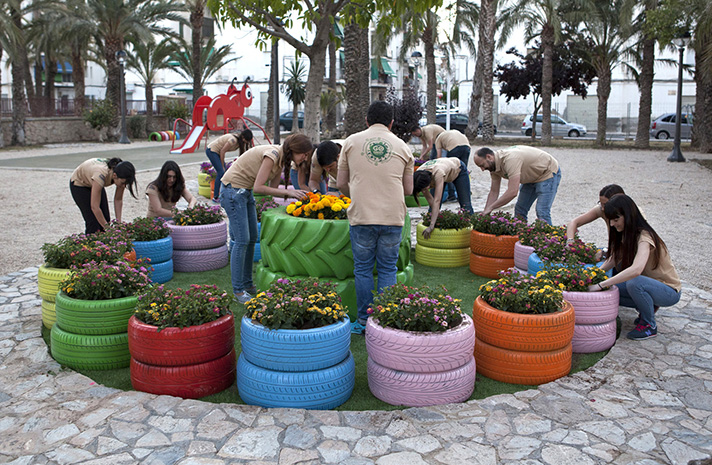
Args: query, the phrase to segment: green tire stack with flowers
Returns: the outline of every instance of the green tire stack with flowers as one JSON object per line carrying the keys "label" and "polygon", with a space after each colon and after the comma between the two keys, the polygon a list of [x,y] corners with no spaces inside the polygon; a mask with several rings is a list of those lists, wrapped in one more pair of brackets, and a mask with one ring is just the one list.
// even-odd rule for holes
{"label": "green tire stack with flowers", "polygon": [[140,217],[135,219],[126,226],[128,234],[132,241],[133,247],[136,252],[137,258],[141,258],[147,260],[150,267],[149,276],[152,282],[160,284],[164,283],[172,279],[173,275],[173,242],[170,236],[170,231],[165,221],[161,218],[144,218]]}
{"label": "green tire stack with flowers", "polygon": [[213,199],[213,191],[211,187],[211,182],[214,182],[216,175],[216,173],[210,162],[202,162],[200,166],[200,170],[198,174],[198,186],[199,184],[198,194],[209,199]]}
{"label": "green tire stack with flowers", "polygon": [[499,272],[514,267],[514,252],[515,244],[518,240],[518,231],[524,222],[508,213],[496,211],[489,214],[475,214],[472,218],[472,230],[470,238],[470,249],[471,253],[469,257],[470,270],[476,275],[491,278],[497,278]]}
{"label": "green tire stack with flowers", "polygon": [[433,229],[429,238],[423,237],[423,232],[430,224],[430,213],[423,214],[423,220],[417,226],[415,257],[416,262],[427,266],[444,268],[464,266],[468,264],[470,252],[469,246],[471,227],[469,214],[463,210],[456,212],[444,210],[439,213],[435,229]]}
{"label": "green tire stack with flowers", "polygon": [[174,210],[173,220],[168,223],[173,243],[173,262],[174,270],[178,272],[198,272],[214,270],[227,266],[229,257],[227,245],[227,224],[221,215],[219,206],[210,206],[200,203],[181,211]]}

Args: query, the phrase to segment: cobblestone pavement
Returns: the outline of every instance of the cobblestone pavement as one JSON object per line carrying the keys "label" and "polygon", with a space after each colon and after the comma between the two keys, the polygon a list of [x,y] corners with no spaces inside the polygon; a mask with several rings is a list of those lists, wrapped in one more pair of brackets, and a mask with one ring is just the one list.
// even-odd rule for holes
{"label": "cobblestone pavement", "polygon": [[[214,404],[135,392],[125,392],[96,385],[87,377],[62,368],[49,355],[40,334],[41,310],[37,287],[37,268],[29,268],[0,278],[0,463],[27,464],[239,464],[321,464],[325,463],[397,465],[442,464],[546,464],[579,465],[603,463],[651,465],[656,464],[710,463],[712,444],[712,294],[684,285],[682,302],[658,313],[660,333],[656,339],[636,342],[622,338],[595,367],[530,390],[459,404],[385,412],[347,412],[270,409],[228,404]],[[633,311],[620,309],[624,332],[632,326]]]}

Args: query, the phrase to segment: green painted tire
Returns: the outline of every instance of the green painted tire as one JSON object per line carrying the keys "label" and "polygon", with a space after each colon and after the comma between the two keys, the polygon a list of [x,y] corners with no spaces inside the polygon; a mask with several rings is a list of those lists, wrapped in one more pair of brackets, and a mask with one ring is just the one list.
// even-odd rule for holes
{"label": "green painted tire", "polygon": [[431,248],[442,249],[456,249],[470,247],[471,226],[465,229],[441,229],[436,227],[432,232],[430,238],[426,239],[422,236],[426,228],[422,222],[417,224],[417,234],[416,236],[417,244]]}
{"label": "green painted tire", "polygon": [[198,182],[199,186],[206,187],[210,187],[211,176],[206,173],[200,172],[198,174]]}
{"label": "green painted tire", "polygon": [[[352,321],[355,321],[357,314],[357,306],[356,299],[355,282],[353,277],[340,279],[326,277],[318,279],[323,282],[331,282],[336,284],[336,290],[342,300],[342,304],[346,309]],[[260,262],[255,265],[254,281],[257,288],[262,291],[267,289],[272,281],[282,278],[289,279],[304,279],[308,276],[292,276],[288,275],[283,272],[276,272],[265,266]],[[397,272],[397,281],[409,286],[413,285],[414,273],[414,266],[411,264],[404,270]],[[377,277],[374,275],[374,284],[377,284]]]}
{"label": "green painted tire", "polygon": [[[405,196],[405,203],[408,208],[418,207],[418,205],[412,195],[407,195],[409,196]],[[427,206],[427,201],[426,201],[420,204],[420,206]]]}
{"label": "green painted tire", "polygon": [[51,354],[54,359],[61,364],[76,370],[105,370],[129,367],[130,361],[130,355],[128,347],[128,333],[103,335],[99,336],[79,335],[62,330],[57,324],[51,329]]}
{"label": "green painted tire", "polygon": [[41,310],[42,320],[43,326],[49,329],[53,327],[56,322],[56,318],[55,303],[43,299],[41,305]]}
{"label": "green painted tire", "polygon": [[209,199],[212,197],[212,191],[210,187],[211,186],[199,186],[198,191],[199,195]]}
{"label": "green painted tire", "polygon": [[79,335],[101,335],[123,333],[127,331],[129,318],[133,315],[138,299],[134,296],[116,299],[91,301],[72,298],[61,292],[57,294],[56,309],[56,324],[65,331]]}
{"label": "green painted tire", "polygon": [[452,249],[441,249],[424,246],[420,244],[416,244],[415,251],[415,260],[420,264],[433,267],[443,268],[458,267],[468,265],[470,258],[470,250],[469,246],[464,248]]}
{"label": "green painted tire", "polygon": [[38,270],[38,289],[41,298],[49,302],[55,302],[56,295],[59,291],[59,283],[66,278],[71,271],[68,269],[47,267],[43,265],[41,265]]}
{"label": "green painted tire", "polygon": [[159,142],[163,140],[162,135],[158,132],[151,132],[153,133],[149,134],[148,140],[151,141],[159,141]]}

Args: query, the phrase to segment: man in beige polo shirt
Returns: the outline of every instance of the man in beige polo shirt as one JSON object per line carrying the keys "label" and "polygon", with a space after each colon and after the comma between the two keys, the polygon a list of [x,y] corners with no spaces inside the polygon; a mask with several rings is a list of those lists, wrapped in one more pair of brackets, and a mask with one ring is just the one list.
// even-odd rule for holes
{"label": "man in beige polo shirt", "polygon": [[422,127],[418,127],[411,132],[412,135],[419,138],[422,144],[420,159],[425,160],[431,160],[436,158],[436,153],[434,144],[437,137],[446,130],[441,126],[437,124],[430,124]]}
{"label": "man in beige polo shirt", "polygon": [[407,211],[404,196],[412,194],[414,158],[407,144],[389,131],[393,122],[394,109],[389,103],[377,101],[371,104],[367,113],[367,130],[349,136],[344,142],[338,164],[337,185],[340,192],[351,198],[352,202],[348,209],[358,312],[358,320],[352,323],[352,333],[363,335],[368,316],[367,311],[373,301],[374,279],[373,272],[375,263],[378,274],[378,292],[389,286],[396,284],[397,262],[402,231]]}
{"label": "man in beige polo shirt", "polygon": [[[436,158],[445,158],[452,157],[460,159],[467,168],[471,149],[468,138],[461,132],[457,130],[448,130],[439,134],[436,139],[434,148],[436,152]],[[443,193],[443,202],[448,201],[457,201],[458,197],[456,194],[455,184],[451,183],[446,183],[446,188]]]}
{"label": "man in beige polo shirt", "polygon": [[[485,146],[475,152],[474,163],[482,170],[490,171],[491,181],[491,187],[483,213],[489,213],[493,210],[502,207],[519,195],[515,207],[515,215],[526,221],[529,210],[536,200],[536,217],[551,225],[551,207],[555,198],[561,178],[561,171],[557,160],[549,154],[539,149],[526,146],[515,146],[495,152]],[[508,186],[505,192],[500,196],[500,184],[502,178],[508,179]]]}

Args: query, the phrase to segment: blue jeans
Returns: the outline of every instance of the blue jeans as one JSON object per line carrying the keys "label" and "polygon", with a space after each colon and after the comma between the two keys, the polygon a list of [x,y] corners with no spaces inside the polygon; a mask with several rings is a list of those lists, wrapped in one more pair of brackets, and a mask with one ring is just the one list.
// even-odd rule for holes
{"label": "blue jeans", "polygon": [[220,155],[208,148],[206,150],[206,154],[208,158],[216,172],[215,185],[213,195],[213,199],[218,199],[219,197],[221,186],[221,180],[225,172],[225,168],[223,164],[220,159]]}
{"label": "blue jeans", "polygon": [[641,323],[648,323],[651,327],[656,328],[654,306],[666,307],[674,305],[678,302],[681,296],[681,292],[677,291],[671,287],[655,279],[645,276],[640,275],[616,286],[620,289],[620,306],[635,308],[639,312],[641,319]]}
{"label": "blue jeans", "polygon": [[230,237],[235,241],[231,251],[230,263],[233,292],[238,293],[250,289],[254,286],[252,278],[252,270],[255,245],[258,235],[255,201],[251,190],[242,188],[236,189],[229,185],[223,185],[220,201],[229,219]]}
{"label": "blue jeans", "polygon": [[[300,186],[298,178],[298,171],[290,168],[290,179],[292,186],[296,189],[310,190],[308,185],[306,186]],[[326,194],[327,190],[326,189],[326,182],[322,180],[319,185],[319,190],[321,194]]]}
{"label": "blue jeans", "polygon": [[521,184],[517,201],[515,207],[515,215],[526,221],[528,212],[536,199],[536,210],[537,218],[544,221],[549,224],[552,224],[551,217],[551,207],[555,198],[561,178],[561,170],[559,169],[552,178],[536,183],[531,183]]}
{"label": "blue jeans", "polygon": [[373,272],[375,263],[378,274],[378,285],[377,289],[379,293],[385,288],[397,283],[397,263],[402,231],[402,226],[371,225],[350,226],[350,234],[354,266],[355,284],[358,314],[358,321],[365,325],[368,318],[367,310],[373,304],[374,278]]}
{"label": "blue jeans", "polygon": [[460,164],[460,173],[456,179],[452,183],[456,190],[460,207],[471,213],[475,213],[471,204],[471,188],[469,174],[465,163],[461,159]]}

